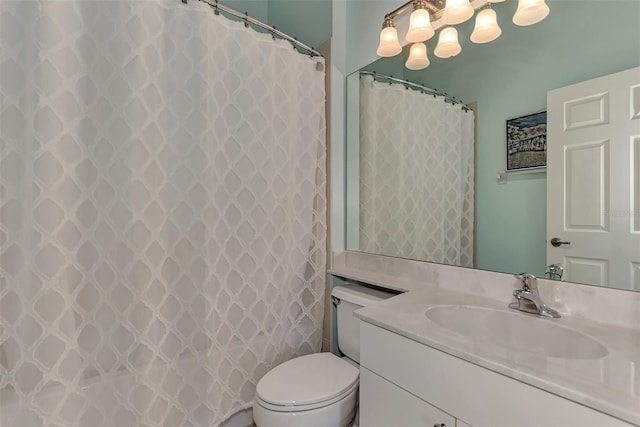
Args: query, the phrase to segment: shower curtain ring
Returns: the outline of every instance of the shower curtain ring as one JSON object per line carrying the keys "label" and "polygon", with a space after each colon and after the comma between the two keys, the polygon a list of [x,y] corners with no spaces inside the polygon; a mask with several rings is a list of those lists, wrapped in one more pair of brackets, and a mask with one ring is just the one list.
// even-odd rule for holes
{"label": "shower curtain ring", "polygon": [[249,27],[248,16],[249,18],[248,12],[245,12],[244,25],[247,29]]}

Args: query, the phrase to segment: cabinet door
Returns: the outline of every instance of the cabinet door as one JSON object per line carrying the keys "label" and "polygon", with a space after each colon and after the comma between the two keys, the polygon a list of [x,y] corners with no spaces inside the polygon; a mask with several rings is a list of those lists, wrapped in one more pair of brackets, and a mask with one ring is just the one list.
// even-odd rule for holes
{"label": "cabinet door", "polygon": [[436,426],[456,427],[455,418],[391,383],[365,368],[360,368],[360,427],[410,427],[423,426],[428,427]]}

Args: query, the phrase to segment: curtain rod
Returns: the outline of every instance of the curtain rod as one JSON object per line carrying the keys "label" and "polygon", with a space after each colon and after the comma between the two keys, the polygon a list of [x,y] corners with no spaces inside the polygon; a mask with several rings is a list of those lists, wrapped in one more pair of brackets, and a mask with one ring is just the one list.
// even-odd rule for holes
{"label": "curtain rod", "polygon": [[445,97],[445,102],[448,102],[454,105],[461,105],[464,111],[469,111],[470,107],[460,100],[446,93],[412,82],[391,76],[370,71],[360,70],[360,75],[368,75],[373,76],[374,80],[379,79],[384,80],[390,84],[395,83],[404,85],[408,89],[410,87],[429,95]]}
{"label": "curtain rod", "polygon": [[[259,20],[248,15],[248,12],[241,12],[223,4],[216,0],[197,0],[207,4],[214,9],[215,15],[220,14],[220,11],[239,18],[245,22],[245,26],[249,26],[251,24],[266,30],[272,34],[272,35],[288,41],[294,45],[294,48],[306,50],[310,57],[318,56],[322,57],[324,56],[313,48],[282,32],[277,30],[275,26],[271,26]],[[188,4],[188,0],[181,0],[183,4]]]}

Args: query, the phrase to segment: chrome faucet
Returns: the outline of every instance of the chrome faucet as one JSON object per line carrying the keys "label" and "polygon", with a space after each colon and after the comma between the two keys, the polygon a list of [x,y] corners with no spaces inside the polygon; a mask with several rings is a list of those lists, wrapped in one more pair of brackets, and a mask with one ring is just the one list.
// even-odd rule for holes
{"label": "chrome faucet", "polygon": [[513,292],[513,295],[517,301],[509,304],[509,308],[529,313],[537,314],[541,316],[556,318],[561,318],[560,314],[556,311],[550,308],[541,300],[538,289],[536,276],[528,273],[521,273],[514,276],[522,282],[522,289],[518,289]]}
{"label": "chrome faucet", "polygon": [[545,277],[546,279],[555,280],[562,280],[562,278],[564,271],[564,265],[561,263],[555,263],[557,264],[552,264],[547,266],[545,273]]}

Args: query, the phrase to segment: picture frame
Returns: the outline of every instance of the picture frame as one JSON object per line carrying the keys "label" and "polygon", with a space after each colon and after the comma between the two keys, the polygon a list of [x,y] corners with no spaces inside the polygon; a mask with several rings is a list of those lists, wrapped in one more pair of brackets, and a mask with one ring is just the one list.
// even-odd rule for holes
{"label": "picture frame", "polygon": [[506,137],[507,171],[511,171],[544,168],[547,163],[547,110],[507,120],[506,123]]}

